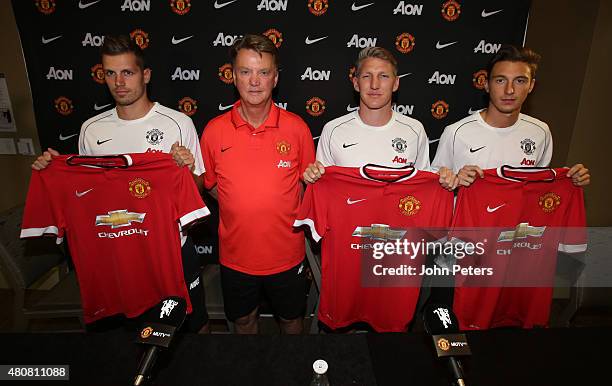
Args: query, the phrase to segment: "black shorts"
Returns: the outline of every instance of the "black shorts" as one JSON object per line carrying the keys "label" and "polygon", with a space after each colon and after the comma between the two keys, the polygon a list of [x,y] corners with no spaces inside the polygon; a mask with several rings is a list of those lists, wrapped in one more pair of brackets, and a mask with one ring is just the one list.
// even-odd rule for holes
{"label": "black shorts", "polygon": [[221,265],[220,270],[225,313],[228,320],[233,321],[250,313],[259,306],[265,295],[276,316],[286,320],[292,320],[304,315],[306,304],[306,283],[305,264],[302,262],[288,270],[275,274],[262,276],[243,273]]}
{"label": "black shorts", "polygon": [[187,332],[198,332],[204,324],[208,323],[209,317],[206,307],[205,300],[204,284],[201,278],[201,273],[200,260],[191,237],[187,237],[187,240],[183,246],[181,251],[184,276],[193,310],[191,314],[187,315],[185,322],[181,330]]}

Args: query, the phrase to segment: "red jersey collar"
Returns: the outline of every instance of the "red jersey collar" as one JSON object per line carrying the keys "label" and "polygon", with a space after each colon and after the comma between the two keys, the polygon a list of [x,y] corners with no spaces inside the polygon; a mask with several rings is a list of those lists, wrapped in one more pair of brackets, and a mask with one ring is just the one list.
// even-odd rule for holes
{"label": "red jersey collar", "polygon": [[261,126],[257,128],[253,128],[250,124],[243,119],[238,109],[241,104],[240,100],[235,102],[231,111],[231,120],[235,128],[237,129],[242,126],[247,126],[253,131],[258,132],[265,131],[266,128],[275,128],[279,127],[279,123],[280,109],[272,102],[270,110],[268,116],[265,121]]}

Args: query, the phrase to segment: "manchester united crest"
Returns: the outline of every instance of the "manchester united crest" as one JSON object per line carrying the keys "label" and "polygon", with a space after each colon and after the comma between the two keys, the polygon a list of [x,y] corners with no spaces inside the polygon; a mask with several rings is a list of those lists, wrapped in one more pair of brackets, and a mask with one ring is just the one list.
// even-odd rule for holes
{"label": "manchester united crest", "polygon": [[264,34],[263,35],[269,38],[274,44],[279,49],[282,44],[283,40],[282,33],[277,30],[273,28],[271,28],[262,33]]}
{"label": "manchester united crest", "polygon": [[183,15],[189,12],[191,8],[191,5],[190,0],[171,0],[170,2],[170,6],[173,12],[179,15]]}
{"label": "manchester united crest", "polygon": [[287,142],[282,140],[276,144],[276,148],[277,152],[281,155],[285,155],[289,153],[291,149],[291,145]]}
{"label": "manchester united crest", "polygon": [[356,68],[355,66],[351,66],[349,70],[348,79],[352,82],[354,77],[355,77]]}
{"label": "manchester united crest", "polygon": [[411,52],[414,48],[415,44],[415,40],[414,36],[409,33],[404,32],[396,37],[395,45],[397,50],[400,52],[405,54]]}
{"label": "manchester united crest", "polygon": [[136,29],[130,33],[130,36],[139,47],[144,50],[144,49],[148,47],[149,43],[149,34],[146,32],[140,29]]}
{"label": "manchester united crest", "polygon": [[535,143],[534,141],[528,138],[526,138],[520,142],[521,148],[526,155],[532,155],[534,152],[536,148]]}
{"label": "manchester united crest", "polygon": [[91,67],[91,72],[90,74],[92,78],[96,83],[101,84],[105,84],[105,75],[104,70],[102,66],[103,65],[99,63]]}
{"label": "manchester united crest", "polygon": [[39,12],[44,13],[42,14],[48,15],[54,12],[56,7],[56,5],[55,0],[35,0],[35,4]]}
{"label": "manchester united crest", "polygon": [[447,116],[447,115],[449,111],[449,106],[445,101],[441,100],[439,100],[432,104],[431,112],[433,117],[437,119],[441,119]]}
{"label": "manchester united crest", "polygon": [[178,103],[178,110],[189,116],[191,116],[195,114],[197,110],[198,106],[197,105],[197,101],[194,99],[189,97],[185,97],[181,99],[180,99]]}
{"label": "manchester united crest", "polygon": [[561,203],[560,196],[552,192],[548,192],[540,197],[538,203],[541,208],[544,212],[549,213],[553,212]]}
{"label": "manchester united crest", "polygon": [[406,216],[411,216],[417,214],[421,207],[421,202],[413,196],[410,195],[400,199],[399,204],[399,208],[401,213]]}
{"label": "manchester united crest", "polygon": [[460,15],[461,11],[461,6],[456,0],[450,0],[443,3],[441,11],[442,16],[445,20],[450,21],[454,21],[458,19]]}
{"label": "manchester united crest", "polygon": [[474,73],[472,78],[473,84],[476,89],[483,90],[487,81],[487,71],[483,69]]}
{"label": "manchester united crest", "polygon": [[392,140],[392,146],[395,151],[399,153],[404,153],[407,147],[407,142],[403,139],[398,137]]}
{"label": "manchester united crest", "polygon": [[325,110],[325,101],[322,99],[318,97],[313,97],[306,102],[306,112],[312,116],[319,116],[323,114]]}
{"label": "manchester united crest", "polygon": [[142,331],[141,329],[141,335],[140,333],[141,338],[145,339],[149,337],[152,333],[153,332],[153,328],[149,327],[145,327]]}
{"label": "manchester united crest", "polygon": [[54,100],[54,106],[57,112],[62,115],[66,116],[71,114],[73,112],[74,108],[72,101],[68,98],[64,96],[61,96]]}
{"label": "manchester united crest", "polygon": [[308,0],[307,6],[309,10],[312,14],[316,16],[320,16],[326,13],[329,5],[328,4],[328,0]]}
{"label": "manchester united crest", "polygon": [[151,189],[149,182],[141,178],[137,178],[129,182],[129,190],[132,195],[137,198],[143,198],[147,197],[150,193]]}
{"label": "manchester united crest", "polygon": [[152,145],[157,145],[161,143],[164,137],[164,133],[155,127],[153,130],[147,131],[146,138],[147,142],[151,144]]}
{"label": "manchester united crest", "polygon": [[220,80],[227,84],[232,84],[233,82],[233,69],[231,64],[230,63],[226,63],[219,68],[218,75]]}

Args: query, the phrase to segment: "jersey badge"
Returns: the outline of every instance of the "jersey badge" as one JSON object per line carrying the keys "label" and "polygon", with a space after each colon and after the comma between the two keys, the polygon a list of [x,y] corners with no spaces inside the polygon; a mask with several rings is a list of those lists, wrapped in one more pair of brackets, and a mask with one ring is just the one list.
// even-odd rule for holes
{"label": "jersey badge", "polygon": [[535,143],[534,141],[528,138],[526,138],[520,142],[521,146],[521,148],[526,155],[530,155],[533,154],[536,148]]}
{"label": "jersey badge", "polygon": [[398,137],[392,140],[392,146],[395,151],[399,153],[404,153],[407,147],[407,142],[403,139]]}
{"label": "jersey badge", "polygon": [[147,197],[150,193],[151,189],[149,182],[141,178],[137,178],[129,182],[129,190],[132,195],[137,198],[143,198]]}
{"label": "jersey badge", "polygon": [[151,144],[152,145],[157,145],[161,143],[164,137],[163,138],[164,133],[155,127],[153,130],[147,131],[146,138],[147,142]]}
{"label": "jersey badge", "polygon": [[289,153],[291,149],[291,145],[287,142],[283,140],[282,140],[276,144],[276,148],[277,152],[281,155],[285,155]]}
{"label": "jersey badge", "polygon": [[399,208],[401,213],[406,216],[412,216],[416,214],[420,210],[421,206],[421,202],[413,196],[406,196],[406,197],[399,199]]}
{"label": "jersey badge", "polygon": [[548,192],[540,197],[538,203],[544,212],[549,213],[553,212],[559,205],[560,207],[561,201],[560,196],[552,192]]}

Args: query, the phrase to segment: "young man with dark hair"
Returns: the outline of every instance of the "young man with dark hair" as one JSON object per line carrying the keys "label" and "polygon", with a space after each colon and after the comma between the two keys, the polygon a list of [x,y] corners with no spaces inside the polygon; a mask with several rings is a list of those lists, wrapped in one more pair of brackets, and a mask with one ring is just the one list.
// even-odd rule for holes
{"label": "young man with dark hair", "polygon": [[[114,108],[96,115],[83,123],[79,138],[79,155],[102,155],[132,153],[161,152],[171,153],[178,166],[188,166],[193,173],[194,180],[201,187],[201,175],[205,172],[197,134],[192,120],[184,114],[161,105],[150,100],[147,94],[147,86],[151,78],[151,70],[146,66],[143,52],[138,45],[125,35],[113,36],[105,36],[101,51],[102,66],[104,70],[106,83],[116,103]],[[199,279],[199,261],[192,241],[188,238],[183,238],[182,249],[185,278],[192,300],[194,310],[187,323],[192,331],[208,332],[208,317],[204,303],[203,285]],[[50,148],[33,163],[32,168],[36,170],[44,169],[59,152]]]}
{"label": "young man with dark hair", "polygon": [[225,311],[229,320],[234,321],[237,333],[258,333],[258,308],[265,293],[279,320],[282,332],[297,334],[302,333],[305,305],[304,234],[293,230],[292,224],[298,213],[302,187],[300,178],[306,166],[314,160],[314,144],[308,127],[300,117],[275,106],[272,100],[272,92],[278,81],[278,53],[276,47],[267,37],[248,34],[236,41],[230,51],[234,81],[240,97],[231,110],[211,120],[204,129],[201,144],[205,166],[204,184],[218,200],[220,213],[219,231],[221,276]]}
{"label": "young man with dark hair", "polygon": [[[431,167],[435,169],[446,167],[456,172],[457,176],[449,175],[444,184],[448,186],[454,185],[469,186],[478,176],[483,177],[483,169],[498,167],[502,165],[521,166],[549,166],[551,160],[553,147],[552,138],[548,125],[542,121],[521,113],[522,105],[535,86],[535,76],[540,56],[529,49],[505,45],[491,59],[488,65],[488,78],[485,89],[489,96],[488,107],[446,127],[440,139],[439,145]],[[568,170],[568,176],[572,178],[574,184],[580,186],[589,184],[590,178],[588,170],[581,164],[577,164]]]}
{"label": "young man with dark hair", "polygon": [[358,167],[368,163],[398,167],[412,165],[419,169],[426,170],[430,168],[428,139],[423,125],[417,120],[392,111],[392,95],[399,87],[400,80],[397,74],[397,61],[389,51],[381,47],[371,47],[361,50],[355,64],[356,69],[352,87],[359,93],[359,110],[329,121],[324,127],[317,148],[316,163],[309,166],[304,173],[304,180],[311,184],[320,178],[327,166]]}

